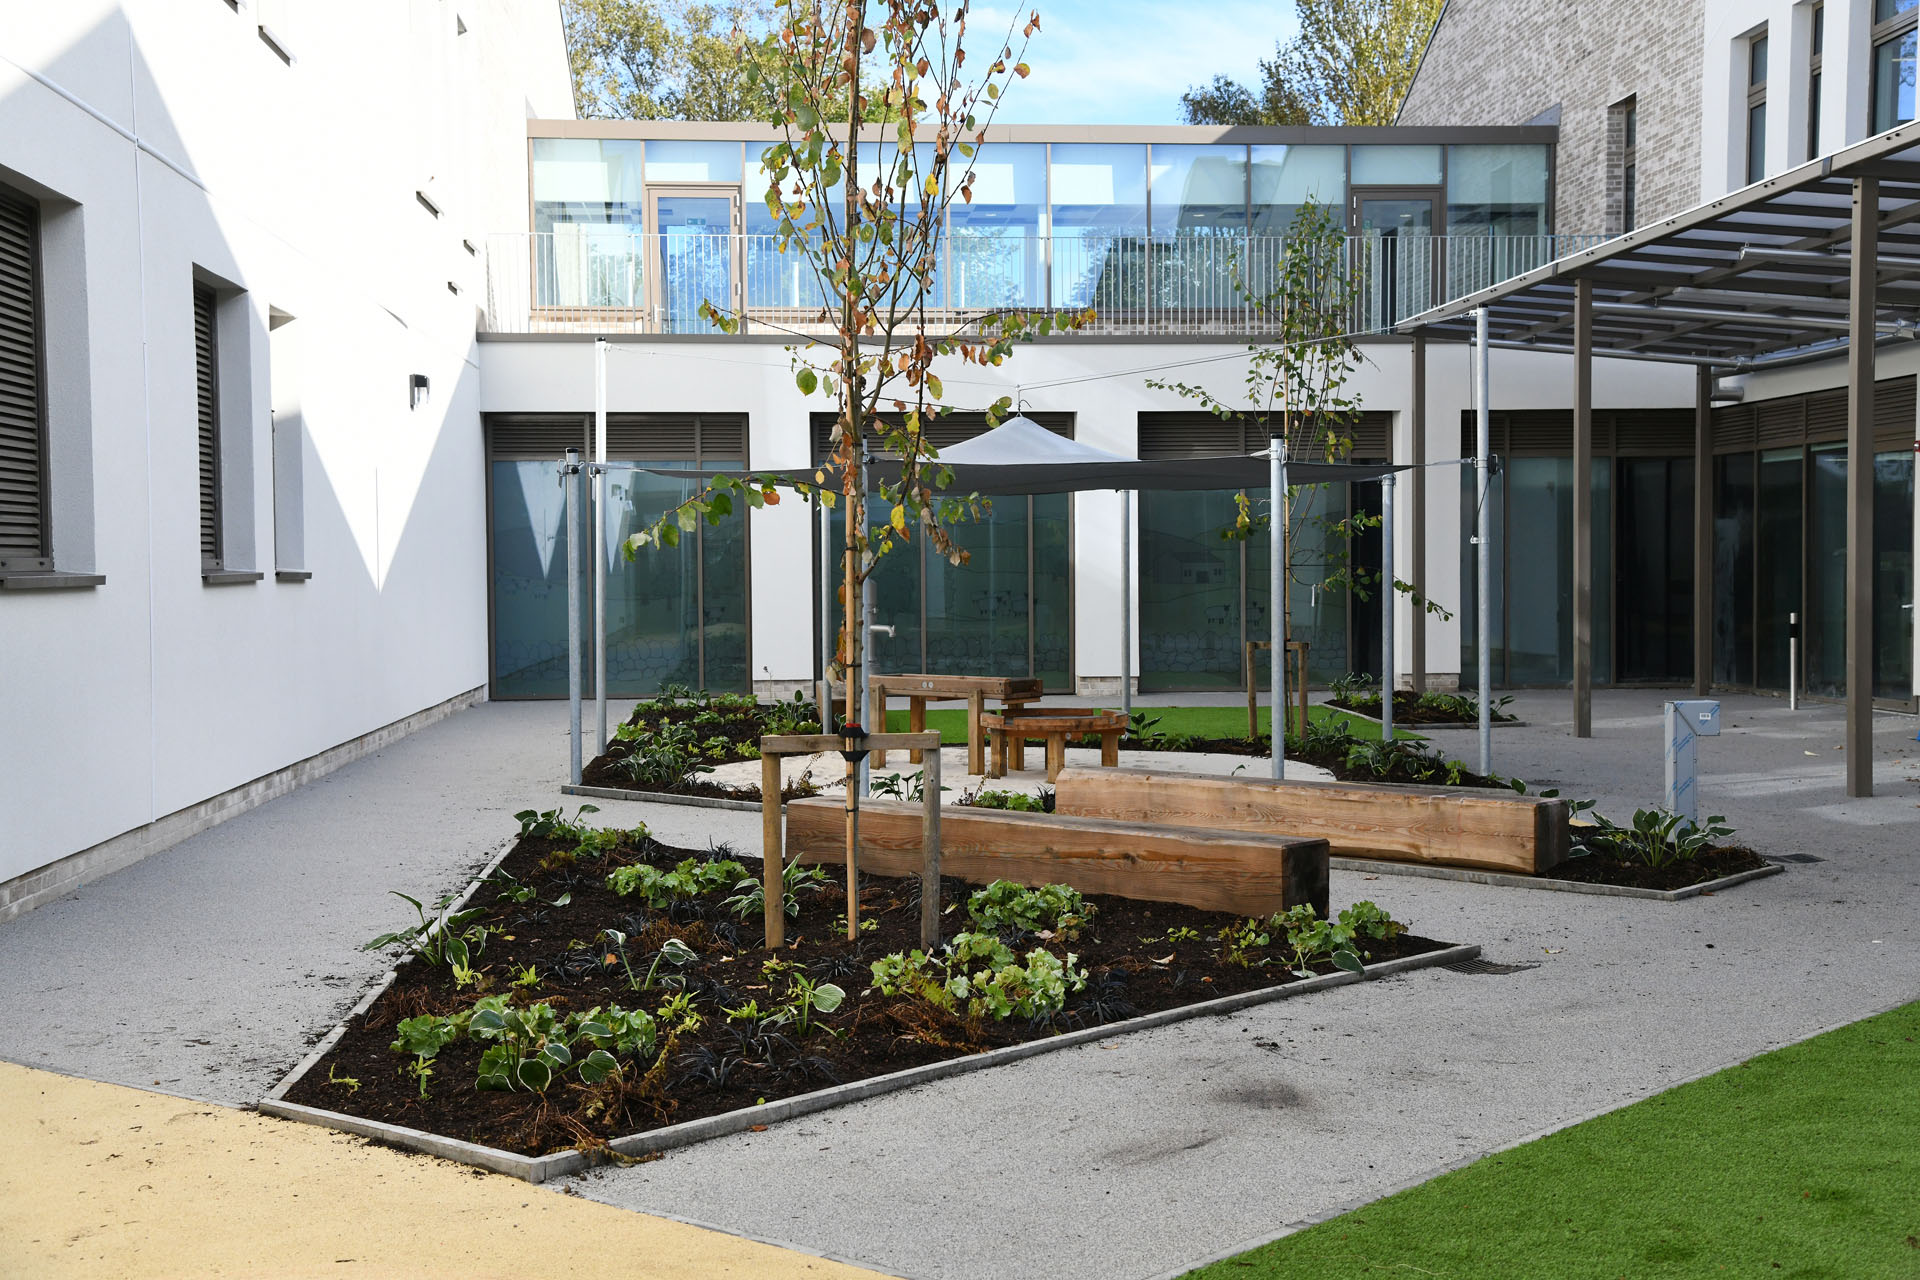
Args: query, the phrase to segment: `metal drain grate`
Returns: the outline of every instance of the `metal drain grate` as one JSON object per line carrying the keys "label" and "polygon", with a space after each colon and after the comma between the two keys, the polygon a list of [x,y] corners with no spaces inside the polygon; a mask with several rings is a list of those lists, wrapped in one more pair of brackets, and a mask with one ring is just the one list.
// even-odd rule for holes
{"label": "metal drain grate", "polygon": [[1473,975],[1508,975],[1540,967],[1538,963],[1505,964],[1478,958],[1471,958],[1446,964],[1440,967],[1452,972]]}
{"label": "metal drain grate", "polygon": [[1822,863],[1828,859],[1805,853],[1793,853],[1784,855],[1771,855],[1773,861],[1779,862],[1803,864]]}

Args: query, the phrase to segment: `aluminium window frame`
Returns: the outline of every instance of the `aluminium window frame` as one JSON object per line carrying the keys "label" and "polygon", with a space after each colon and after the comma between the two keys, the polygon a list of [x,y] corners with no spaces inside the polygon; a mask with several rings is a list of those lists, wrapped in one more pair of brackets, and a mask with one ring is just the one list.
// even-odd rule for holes
{"label": "aluminium window frame", "polygon": [[1879,96],[1878,54],[1881,47],[1894,43],[1920,29],[1920,4],[1896,14],[1892,17],[1871,23],[1869,31],[1869,78],[1867,136],[1871,136],[1907,121],[1894,121],[1883,125],[1874,118]]}
{"label": "aluminium window frame", "polygon": [[1804,160],[1813,160],[1821,154],[1819,141],[1823,79],[1825,12],[1825,0],[1817,0],[1809,6],[1809,55],[1806,105],[1807,109],[1807,129]]}
{"label": "aluminium window frame", "polygon": [[[1768,79],[1770,74],[1768,28],[1764,26],[1744,38],[1746,73],[1744,145],[1743,165],[1744,186],[1762,181],[1767,176],[1766,141],[1768,119],[1767,98]],[[1755,156],[1755,112],[1758,111],[1760,154]],[[1762,71],[1756,78],[1756,66]]]}

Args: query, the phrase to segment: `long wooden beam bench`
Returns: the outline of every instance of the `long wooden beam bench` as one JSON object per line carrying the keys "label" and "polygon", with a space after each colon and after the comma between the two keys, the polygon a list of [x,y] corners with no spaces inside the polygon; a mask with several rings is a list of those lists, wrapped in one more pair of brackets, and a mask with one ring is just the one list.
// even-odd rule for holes
{"label": "long wooden beam bench", "polygon": [[[940,817],[941,874],[983,884],[1003,878],[1031,886],[1062,882],[1085,893],[1107,894],[1257,917],[1309,901],[1323,917],[1328,911],[1328,842],[1322,838],[1190,830],[1159,823],[1139,823],[946,805]],[[861,803],[859,857],[862,870],[893,876],[918,875],[922,861],[922,806],[906,802],[870,799]],[[813,798],[790,801],[786,807],[786,858],[805,863],[842,864],[845,856],[845,812],[839,799]]]}
{"label": "long wooden beam bench", "polygon": [[1488,789],[1265,779],[1180,773],[1136,768],[1098,769],[1068,768],[1055,782],[1058,813],[1220,832],[1255,832],[1327,839],[1335,856],[1457,866],[1530,874],[1545,872],[1568,857],[1570,811],[1566,801]]}

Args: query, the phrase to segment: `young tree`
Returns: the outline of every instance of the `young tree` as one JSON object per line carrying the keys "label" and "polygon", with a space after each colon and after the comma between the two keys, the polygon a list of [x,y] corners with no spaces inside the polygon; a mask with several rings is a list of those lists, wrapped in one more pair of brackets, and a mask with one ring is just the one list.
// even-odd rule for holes
{"label": "young tree", "polygon": [[[1273,257],[1236,272],[1236,286],[1254,314],[1254,329],[1269,336],[1249,345],[1246,369],[1238,394],[1224,397],[1200,385],[1174,380],[1149,379],[1148,386],[1186,396],[1220,419],[1247,423],[1280,443],[1289,462],[1344,462],[1350,459],[1360,402],[1348,384],[1364,358],[1355,340],[1365,265],[1355,265],[1338,212],[1309,201],[1296,216]],[[1304,560],[1296,535],[1304,511],[1328,485],[1289,485],[1284,494],[1270,495],[1268,513],[1260,514],[1245,491],[1236,495],[1236,521],[1220,532],[1223,539],[1245,540],[1279,522],[1278,555],[1283,566],[1282,599],[1268,606],[1282,610],[1283,636],[1291,635],[1291,590]],[[1363,600],[1382,585],[1380,576],[1353,564],[1349,553],[1336,549],[1322,589],[1351,591]],[[1381,524],[1377,514],[1356,511],[1337,519],[1319,515],[1311,518],[1336,548],[1346,548],[1356,534]],[[1413,584],[1396,579],[1390,589],[1404,593],[1429,612],[1445,615],[1445,610],[1422,598]]]}
{"label": "young tree", "polygon": [[[1210,86],[1190,88],[1181,100],[1188,123],[1218,123],[1392,125],[1444,0],[1297,0],[1299,32],[1292,40],[1276,46],[1275,56],[1260,63],[1262,84],[1259,95],[1225,76],[1216,76]],[[1255,119],[1236,118],[1251,112]]]}
{"label": "young tree", "polygon": [[769,57],[771,11],[767,0],[727,0],[723,3],[703,3],[698,0],[564,0],[563,13],[578,112],[582,117],[735,121],[767,118],[773,104],[765,81],[750,78],[749,68],[765,70]]}
{"label": "young tree", "polygon": [[[970,53],[972,0],[776,0],[777,20],[767,67],[747,72],[768,93],[781,139],[762,154],[778,251],[801,259],[825,302],[815,319],[822,336],[801,333],[789,353],[799,391],[831,400],[836,416],[830,456],[801,489],[845,506],[845,529],[840,590],[842,625],[833,665],[852,696],[864,683],[862,588],[880,557],[918,535],[956,565],[968,558],[947,533],[949,522],[981,512],[978,499],[941,493],[951,480],[922,431],[929,419],[947,410],[936,361],[997,366],[1012,354],[1015,343],[1085,323],[1091,313],[1062,316],[1016,309],[930,317],[949,203],[972,200],[975,153],[1008,85],[1030,73],[1021,56],[1040,24],[1035,12],[993,35],[985,58]],[[778,500],[772,480],[714,477],[705,488],[628,539],[628,556],[655,542],[677,543],[679,531],[732,514],[736,497],[751,507]],[[864,459],[883,452],[899,459],[899,477],[870,490]],[[700,313],[722,331],[736,332],[747,317],[709,300]],[[886,518],[868,529],[868,504],[877,499]],[[991,421],[1011,407],[1004,396],[987,409]],[[849,800],[850,849],[858,804]]]}

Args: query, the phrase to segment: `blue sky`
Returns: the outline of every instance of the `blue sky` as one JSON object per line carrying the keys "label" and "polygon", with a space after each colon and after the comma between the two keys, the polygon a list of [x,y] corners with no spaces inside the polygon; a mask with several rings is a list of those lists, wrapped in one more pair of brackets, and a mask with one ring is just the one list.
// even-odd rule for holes
{"label": "blue sky", "polygon": [[1011,90],[996,120],[1003,123],[1179,124],[1179,96],[1184,89],[1224,72],[1249,85],[1258,81],[1258,62],[1295,28],[1294,7],[1285,0],[1204,0],[1200,3],[1168,3],[1164,0],[1036,0],[1017,8],[1001,2],[977,7],[969,24],[970,48],[984,50],[1015,14],[1039,8],[1042,27],[1026,54],[1033,74]]}

